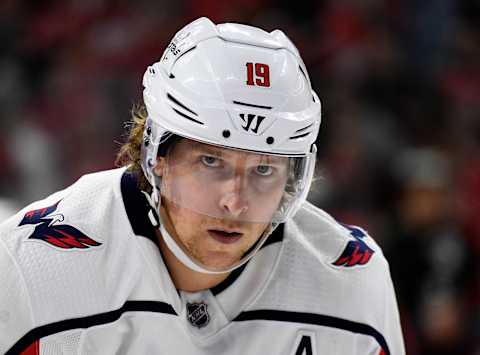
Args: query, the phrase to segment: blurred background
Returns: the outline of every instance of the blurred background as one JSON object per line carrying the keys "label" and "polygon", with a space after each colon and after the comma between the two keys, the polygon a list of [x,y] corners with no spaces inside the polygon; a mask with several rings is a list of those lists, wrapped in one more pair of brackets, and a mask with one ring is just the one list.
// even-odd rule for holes
{"label": "blurred background", "polygon": [[27,203],[67,186],[86,173],[114,167],[115,154],[124,138],[124,122],[129,120],[132,105],[141,101],[141,79],[146,66],[158,60],[171,37],[185,24],[200,16],[208,16],[215,22],[239,22],[255,25],[270,31],[277,28],[283,29],[297,45],[307,66],[315,89],[323,102],[323,121],[319,139],[319,177],[309,199],[342,222],[364,226],[382,247],[389,262],[398,298],[407,350],[409,355],[452,354],[480,355],[480,5],[480,1],[430,0],[325,0],[309,1],[238,0],[222,2],[213,0],[157,0],[115,1],[99,0],[27,1],[1,0],[0,5],[0,125],[2,136],[0,143],[0,220]]}

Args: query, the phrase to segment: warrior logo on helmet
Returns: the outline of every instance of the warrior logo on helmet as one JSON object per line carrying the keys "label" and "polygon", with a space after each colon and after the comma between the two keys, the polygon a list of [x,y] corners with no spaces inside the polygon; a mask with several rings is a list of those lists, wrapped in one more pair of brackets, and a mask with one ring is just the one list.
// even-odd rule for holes
{"label": "warrior logo on helmet", "polygon": [[[245,125],[242,125],[242,127],[245,131],[249,132],[250,131],[258,135],[258,131],[262,122],[265,118],[265,116],[263,116],[252,114],[248,114],[240,113],[242,114],[238,114]],[[252,126],[253,123],[253,128]]]}

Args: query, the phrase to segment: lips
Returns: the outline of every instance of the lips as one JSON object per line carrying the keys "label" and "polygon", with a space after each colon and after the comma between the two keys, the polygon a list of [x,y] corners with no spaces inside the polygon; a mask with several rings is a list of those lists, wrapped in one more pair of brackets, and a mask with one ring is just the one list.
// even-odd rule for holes
{"label": "lips", "polygon": [[221,243],[226,244],[230,244],[234,243],[240,239],[243,235],[243,233],[238,232],[234,231],[230,231],[213,229],[208,229],[208,233],[212,238]]}

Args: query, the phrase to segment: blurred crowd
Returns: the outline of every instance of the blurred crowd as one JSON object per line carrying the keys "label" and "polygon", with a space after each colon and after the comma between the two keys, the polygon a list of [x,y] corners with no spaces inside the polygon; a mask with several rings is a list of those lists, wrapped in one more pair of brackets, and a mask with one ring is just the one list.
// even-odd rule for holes
{"label": "blurred crowd", "polygon": [[0,5],[0,125],[3,134],[0,143],[0,219],[26,203],[66,186],[85,173],[114,167],[115,154],[124,138],[124,122],[129,120],[133,104],[141,102],[141,79],[146,66],[157,60],[175,31],[194,18],[206,15],[216,22],[238,22],[252,24],[270,31],[280,27],[293,39],[303,55],[315,89],[323,102],[323,125],[318,139],[319,153],[318,177],[309,199],[345,223],[363,225],[382,247],[389,262],[399,304],[408,355],[452,354],[463,355],[480,355],[480,2],[475,0],[313,0],[309,1],[265,0],[236,0],[232,1],[198,0],[169,1],[165,0],[107,0],[29,1],[1,0]]}

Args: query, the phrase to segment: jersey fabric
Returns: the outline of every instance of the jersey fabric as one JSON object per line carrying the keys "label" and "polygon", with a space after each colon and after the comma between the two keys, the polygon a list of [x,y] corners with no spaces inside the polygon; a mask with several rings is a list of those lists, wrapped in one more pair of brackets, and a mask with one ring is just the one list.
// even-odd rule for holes
{"label": "jersey fabric", "polygon": [[0,226],[0,353],[33,355],[128,354],[176,354],[180,355],[259,354],[309,355],[320,354],[371,355],[389,354],[400,355],[405,354],[395,296],[386,260],[376,243],[359,228],[341,225],[326,213],[306,202],[293,219],[279,226],[255,256],[244,266],[232,272],[225,281],[211,289],[193,293],[177,291],[170,277],[159,250],[154,228],[149,218],[150,206],[131,175],[123,168],[83,176],[71,186],[25,208]]}

